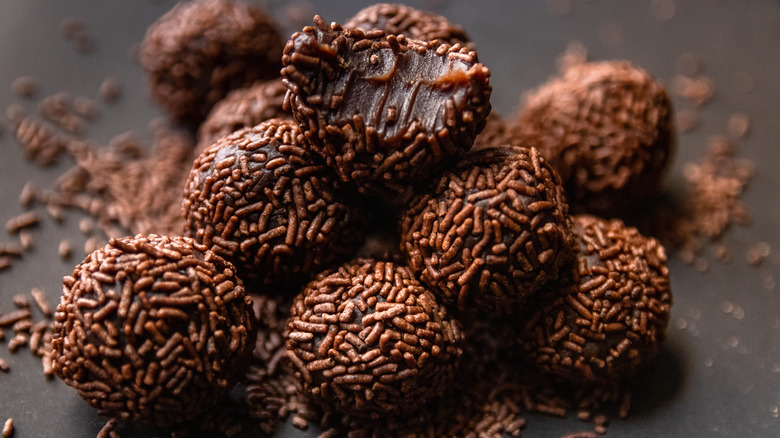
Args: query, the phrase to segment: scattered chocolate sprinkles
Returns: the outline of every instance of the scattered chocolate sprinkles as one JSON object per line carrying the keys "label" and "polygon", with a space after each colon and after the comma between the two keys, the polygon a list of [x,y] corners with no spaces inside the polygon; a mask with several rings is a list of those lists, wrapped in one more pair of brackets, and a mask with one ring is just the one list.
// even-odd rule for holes
{"label": "scattered chocolate sprinkles", "polygon": [[29,98],[34,97],[38,90],[38,84],[36,80],[31,76],[20,76],[13,81],[11,85],[12,91],[17,97],[25,98]]}
{"label": "scattered chocolate sprinkles", "polygon": [[602,62],[573,64],[561,76],[550,81],[526,97],[526,101],[518,119],[518,130],[524,146],[538,148],[541,153],[560,174],[568,199],[574,210],[610,215],[642,202],[660,191],[662,177],[673,150],[675,141],[671,100],[665,89],[646,72],[624,61],[606,61]]}
{"label": "scattered chocolate sprinkles", "polygon": [[351,18],[344,23],[343,28],[355,28],[367,32],[373,30],[379,30],[387,34],[398,35],[404,35],[415,40],[430,41],[437,40],[442,43],[453,45],[457,43],[463,46],[470,44],[470,39],[463,29],[449,21],[446,17],[430,12],[421,11],[402,4],[395,4],[379,3],[367,7],[361,10]]}
{"label": "scattered chocolate sprinkles", "polygon": [[[664,202],[651,204],[652,211],[642,210],[635,220],[644,233],[658,237],[667,247],[679,249],[680,259],[689,264],[704,263],[699,257],[708,242],[718,245],[728,229],[735,225],[748,225],[751,221],[751,216],[741,198],[755,174],[755,165],[746,159],[737,157],[737,147],[723,136],[713,136],[707,142],[707,150],[700,161],[685,163],[683,173],[687,183],[685,192],[680,199],[668,199]],[[723,248],[718,256],[722,260],[729,259],[728,251]]]}
{"label": "scattered chocolate sprinkles", "polygon": [[36,211],[29,211],[20,214],[11,218],[7,220],[6,225],[6,229],[8,233],[16,233],[23,229],[31,227],[36,225],[40,222],[40,217]]}
{"label": "scattered chocolate sprinkles", "polygon": [[473,303],[480,307],[508,313],[518,312],[527,297],[557,276],[563,265],[571,261],[573,242],[568,220],[568,208],[558,176],[535,149],[514,148],[483,149],[465,157],[452,171],[446,171],[431,192],[415,198],[401,218],[401,248],[406,254],[412,269],[447,303],[457,302],[459,308],[464,309]]}
{"label": "scattered chocolate sprinkles", "polygon": [[12,418],[8,418],[5,422],[2,431],[2,438],[9,438],[13,436],[14,434],[14,425],[13,420]]}
{"label": "scattered chocolate sprinkles", "polygon": [[89,255],[63,282],[63,296],[55,314],[52,358],[53,371],[102,414],[113,418],[167,425],[187,420],[212,407],[227,395],[247,363],[255,339],[255,321],[251,309],[251,299],[246,295],[242,282],[235,275],[233,266],[215,254],[195,247],[194,242],[188,238],[138,235],[132,238],[112,239],[107,246]]}
{"label": "scattered chocolate sprinkles", "polygon": [[539,369],[548,374],[575,382],[615,381],[631,376],[657,354],[665,338],[672,298],[664,248],[656,239],[642,236],[635,228],[625,226],[621,220],[606,220],[592,216],[582,215],[572,217],[575,235],[579,243],[579,253],[571,276],[564,275],[554,286],[540,295],[535,307],[529,306],[529,317],[517,340]]}
{"label": "scattered chocolate sprinkles", "polygon": [[147,73],[152,95],[174,118],[197,123],[205,117],[213,105],[220,100],[231,90],[250,85],[258,80],[266,80],[278,76],[283,42],[275,24],[263,11],[242,1],[209,0],[179,3],[149,28],[141,45],[139,59],[141,65]]}
{"label": "scattered chocolate sprinkles", "polygon": [[60,92],[44,98],[38,103],[39,113],[68,133],[76,136],[81,134],[84,128],[84,122],[79,115],[76,114],[73,108],[73,100],[69,94],[64,92]]}
{"label": "scattered chocolate sprinkles", "polygon": [[70,239],[65,238],[61,240],[58,247],[58,253],[61,259],[66,260],[70,258],[72,254],[72,245]]}
{"label": "scattered chocolate sprinkles", "polygon": [[80,53],[85,54],[91,52],[94,47],[94,39],[85,22],[81,17],[73,16],[68,16],[61,21],[59,27],[60,33],[63,38],[73,43],[76,50]]}
{"label": "scattered chocolate sprinkles", "polygon": [[51,307],[44,293],[41,289],[37,288],[33,288],[30,293],[34,301],[43,315],[50,318],[53,314]]}
{"label": "scattered chocolate sprinkles", "polygon": [[109,103],[117,101],[121,95],[123,87],[121,81],[118,77],[114,76],[109,76],[101,83],[99,92],[101,97],[104,101]]}
{"label": "scattered chocolate sprinkles", "polygon": [[304,282],[323,268],[350,256],[362,242],[362,231],[356,226],[359,214],[344,195],[337,190],[335,176],[303,147],[303,136],[296,123],[288,120],[272,119],[251,128],[245,128],[221,139],[205,151],[194,161],[186,186],[181,210],[186,222],[185,232],[218,254],[232,261],[244,276],[260,279],[264,284]]}
{"label": "scattered chocolate sprinkles", "polygon": [[312,150],[323,157],[343,181],[352,181],[362,193],[377,195],[391,202],[402,202],[413,184],[427,178],[433,170],[470,149],[475,137],[482,129],[490,109],[489,70],[477,61],[476,51],[458,45],[437,45],[375,30],[364,32],[358,29],[343,28],[336,23],[329,25],[319,16],[315,16],[314,24],[293,35],[284,50],[282,75],[288,88],[285,103],[299,122]]}
{"label": "scattered chocolate sprinkles", "polygon": [[287,342],[287,357],[295,366],[305,392],[317,402],[344,412],[378,418],[379,414],[399,414],[411,411],[440,394],[452,380],[461,350],[462,334],[459,325],[437,301],[436,297],[415,279],[412,271],[406,267],[369,259],[358,259],[335,270],[321,273],[296,297],[285,335]]}
{"label": "scattered chocolate sprinkles", "polygon": [[119,436],[115,430],[118,426],[118,422],[114,419],[109,419],[97,434],[97,438],[119,438]]}

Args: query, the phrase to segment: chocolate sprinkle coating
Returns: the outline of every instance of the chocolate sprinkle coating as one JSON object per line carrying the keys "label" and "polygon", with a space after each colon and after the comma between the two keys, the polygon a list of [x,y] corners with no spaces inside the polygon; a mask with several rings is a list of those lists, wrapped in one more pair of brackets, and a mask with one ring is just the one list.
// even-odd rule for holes
{"label": "chocolate sprinkle coating", "polygon": [[338,191],[336,178],[330,169],[316,161],[314,156],[304,148],[303,136],[295,121],[272,119],[251,128],[246,128],[222,138],[196,158],[186,184],[182,212],[185,219],[185,233],[235,264],[243,276],[262,280],[264,284],[302,283],[325,267],[351,256],[362,242],[362,233],[357,226],[359,215],[347,197]]}
{"label": "chocolate sprinkle coating", "polygon": [[389,34],[398,35],[402,34],[413,39],[425,41],[431,41],[435,40],[452,45],[459,43],[464,46],[471,42],[463,28],[449,21],[446,17],[430,12],[425,12],[403,4],[378,3],[364,8],[346,22],[342,27],[360,29],[366,32],[372,30],[379,30]]}
{"label": "chocolate sprinkle coating", "polygon": [[334,167],[342,181],[352,181],[362,193],[377,195],[392,203],[410,192],[410,185],[428,177],[433,170],[470,149],[475,137],[482,129],[490,109],[489,70],[477,61],[476,52],[457,45],[437,45],[375,30],[366,32],[356,29],[346,29],[335,23],[329,26],[320,16],[315,16],[315,27],[309,26],[294,35],[284,48],[282,73],[288,92],[284,102],[299,123],[312,149]]}
{"label": "chocolate sprinkle coating", "polygon": [[461,352],[462,335],[459,323],[450,317],[431,292],[416,280],[412,271],[406,267],[370,259],[358,259],[335,270],[322,272],[295,299],[285,335],[288,359],[296,366],[305,393],[324,406],[348,413],[378,418],[380,414],[400,414],[414,410],[440,394],[451,383]]}
{"label": "chocolate sprinkle coating", "polygon": [[245,127],[252,127],[272,118],[292,118],[291,114],[282,109],[286,89],[280,78],[269,81],[256,83],[249,87],[232,91],[223,99],[216,104],[199,128],[198,133],[198,144],[195,155],[197,156],[222,137]]}
{"label": "chocolate sprinkle coating", "polygon": [[231,90],[248,86],[258,80],[266,80],[278,76],[283,42],[276,25],[263,11],[242,1],[212,0],[199,0],[190,2],[181,2],[157,21],[148,29],[140,48],[139,61],[148,75],[151,92],[156,101],[176,119],[198,123],[206,116],[213,105],[224,97]]}
{"label": "chocolate sprinkle coating", "polygon": [[571,261],[573,254],[573,239],[568,218],[568,208],[558,176],[535,149],[510,149],[497,148],[482,150],[469,155],[452,170],[445,172],[431,192],[418,195],[403,214],[401,221],[401,248],[406,254],[411,268],[447,303],[456,302],[461,311],[473,303],[484,309],[513,314],[520,309],[526,297],[538,290],[548,281],[556,278],[563,265]]}
{"label": "chocolate sprinkle coating", "polygon": [[625,61],[606,61],[602,62],[576,64],[568,68],[562,76],[552,80],[528,96],[518,121],[518,126],[524,145],[536,147],[560,174],[566,190],[567,197],[574,210],[611,215],[638,203],[659,192],[663,174],[674,148],[673,112],[668,92],[645,71]]}
{"label": "chocolate sprinkle coating", "polygon": [[213,407],[228,394],[250,359],[256,334],[252,302],[231,264],[215,254],[198,247],[190,238],[138,235],[119,239],[112,239],[108,245],[92,253],[63,280],[63,295],[56,311],[52,344],[52,363],[54,372],[102,415],[120,419],[165,425],[186,421]]}
{"label": "chocolate sprinkle coating", "polygon": [[664,340],[672,301],[666,257],[663,246],[655,239],[641,235],[635,228],[626,226],[621,220],[607,220],[587,215],[572,216],[573,227],[580,249],[572,275],[538,297],[539,307],[534,310],[518,340],[532,362],[545,373],[576,382],[594,382],[616,380],[631,376],[657,354]]}

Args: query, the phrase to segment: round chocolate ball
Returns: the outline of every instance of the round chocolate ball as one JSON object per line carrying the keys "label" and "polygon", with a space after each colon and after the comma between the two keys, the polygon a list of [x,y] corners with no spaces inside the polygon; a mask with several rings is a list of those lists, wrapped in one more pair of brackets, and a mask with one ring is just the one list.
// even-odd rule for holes
{"label": "round chocolate ball", "polygon": [[318,15],[314,24],[295,34],[284,48],[282,74],[289,90],[285,100],[310,144],[310,148],[336,170],[341,180],[353,184],[360,192],[377,196],[386,202],[399,204],[408,199],[412,186],[429,177],[431,173],[468,151],[491,109],[490,102],[489,70],[477,61],[476,52],[458,45],[437,44],[384,33],[376,30],[366,32],[342,27],[335,23],[329,25]]}
{"label": "round chocolate ball", "polygon": [[452,380],[461,352],[462,336],[459,323],[450,317],[434,295],[416,280],[412,271],[406,267],[370,259],[358,259],[335,269],[321,273],[295,298],[286,332],[287,356],[296,367],[304,392],[323,406],[347,413],[378,418],[380,414],[400,414],[416,409],[439,395]]}
{"label": "round chocolate ball", "polygon": [[469,155],[452,170],[445,172],[431,191],[418,195],[403,214],[401,221],[401,247],[406,254],[411,268],[447,303],[456,302],[461,311],[473,304],[485,310],[513,313],[520,309],[528,296],[538,290],[549,280],[557,278],[559,270],[573,258],[572,241],[567,207],[558,176],[535,149],[482,149]]}
{"label": "round chocolate ball", "polygon": [[560,174],[573,210],[608,215],[616,214],[659,192],[663,173],[673,151],[674,136],[671,100],[664,87],[646,72],[624,61],[607,61],[603,62],[574,64],[566,70],[563,76],[552,80],[528,96],[518,120],[518,126],[524,145],[536,147]]}
{"label": "round chocolate ball", "polygon": [[222,137],[245,127],[252,127],[271,118],[292,118],[291,114],[282,109],[286,89],[280,78],[269,81],[256,83],[249,87],[231,91],[227,96],[216,104],[200,126],[198,132],[197,156]]}
{"label": "round chocolate ball", "polygon": [[242,129],[222,138],[196,158],[186,183],[182,211],[185,221],[185,234],[235,264],[242,276],[275,285],[302,283],[328,265],[350,257],[361,243],[360,214],[348,197],[339,192],[335,175],[305,149],[303,137],[296,123],[290,120],[272,119],[251,128]]}
{"label": "round chocolate ball", "polygon": [[413,39],[427,41],[435,40],[452,45],[459,43],[464,46],[470,43],[470,39],[463,28],[449,21],[446,17],[430,12],[422,11],[406,5],[396,4],[379,3],[364,8],[344,24],[344,28],[354,28],[366,31],[377,29],[389,34],[400,35],[402,34]]}
{"label": "round chocolate ball", "polygon": [[181,2],[154,23],[147,31],[140,48],[139,59],[141,65],[147,74],[152,96],[172,116],[178,120],[197,123],[205,117],[213,105],[234,89],[248,86],[256,81],[277,77],[279,73],[283,41],[276,26],[264,12],[240,0],[197,0],[190,2]]}
{"label": "round chocolate ball", "polygon": [[231,264],[215,254],[198,247],[190,238],[138,235],[119,239],[112,239],[108,245],[92,253],[63,280],[63,295],[56,311],[52,342],[53,371],[102,415],[160,425],[168,425],[188,420],[213,407],[227,395],[240,376],[252,353],[256,334],[252,303]]}
{"label": "round chocolate ball", "polygon": [[553,376],[580,383],[616,381],[632,375],[657,354],[665,338],[672,298],[664,248],[656,239],[643,236],[635,228],[626,226],[621,220],[607,220],[587,215],[573,216],[573,229],[580,248],[572,273],[557,285],[534,299],[537,309],[530,312],[530,318],[518,339],[529,358],[542,371]]}

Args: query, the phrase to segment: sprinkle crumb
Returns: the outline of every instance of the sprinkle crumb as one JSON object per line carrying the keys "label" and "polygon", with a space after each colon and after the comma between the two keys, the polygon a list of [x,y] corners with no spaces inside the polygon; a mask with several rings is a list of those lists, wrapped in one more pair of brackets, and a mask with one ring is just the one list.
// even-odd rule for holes
{"label": "sprinkle crumb", "polygon": [[9,438],[13,436],[14,432],[14,428],[13,419],[9,417],[6,421],[2,430],[2,438]]}

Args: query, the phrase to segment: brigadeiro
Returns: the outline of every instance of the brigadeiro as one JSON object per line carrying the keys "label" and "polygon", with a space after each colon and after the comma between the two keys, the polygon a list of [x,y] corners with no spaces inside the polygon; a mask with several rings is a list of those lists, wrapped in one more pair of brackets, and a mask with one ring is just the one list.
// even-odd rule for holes
{"label": "brigadeiro", "polygon": [[435,40],[453,45],[457,43],[464,45],[470,44],[470,39],[463,28],[449,21],[446,17],[430,12],[421,11],[407,5],[380,3],[364,8],[346,22],[343,27],[360,29],[366,31],[377,29],[389,34],[400,35],[402,34],[413,39],[427,41]]}
{"label": "brigadeiro", "polygon": [[232,265],[212,252],[199,248],[190,238],[138,235],[119,239],[112,239],[108,245],[92,253],[63,280],[63,295],[56,311],[52,344],[53,371],[102,415],[160,425],[168,425],[188,420],[215,406],[227,395],[240,376],[252,353],[256,332],[252,303]]}
{"label": "brigadeiro", "polygon": [[335,23],[329,26],[321,17],[315,16],[314,24],[293,35],[284,50],[282,75],[289,90],[285,101],[303,130],[312,150],[327,160],[343,181],[350,181],[363,193],[376,195],[391,203],[400,203],[411,191],[412,185],[430,176],[431,172],[470,149],[475,136],[483,129],[490,108],[489,70],[477,61],[476,52],[458,45],[436,44],[383,33],[378,30],[366,31],[343,28]]}
{"label": "brigadeiro", "polygon": [[413,199],[401,219],[401,247],[407,256],[411,268],[447,303],[456,302],[461,310],[474,304],[486,310],[513,313],[520,309],[527,296],[538,290],[549,280],[557,278],[559,272],[573,257],[573,241],[568,216],[568,208],[558,176],[534,148],[493,148],[475,152],[467,156],[452,171],[446,171],[431,190]]}
{"label": "brigadeiro", "polygon": [[276,26],[264,12],[239,0],[197,0],[190,2],[181,2],[152,25],[147,31],[141,45],[139,60],[147,74],[152,96],[176,119],[188,122],[198,123],[207,115],[212,106],[233,89],[249,86],[256,81],[270,79],[278,76],[282,49],[284,43]]}
{"label": "brigadeiro", "polygon": [[573,216],[573,228],[579,247],[579,251],[573,272],[553,288],[535,298],[539,306],[533,311],[518,340],[530,359],[544,373],[568,380],[582,383],[615,381],[631,376],[657,354],[665,338],[672,298],[664,248],[656,239],[643,236],[635,228],[626,226],[621,220],[607,220],[587,215]]}
{"label": "brigadeiro", "polygon": [[561,175],[568,199],[574,210],[609,215],[613,215],[640,203],[660,190],[662,176],[672,153],[674,140],[672,105],[667,91],[648,73],[624,61],[607,61],[603,62],[573,64],[563,75],[550,81],[529,95],[519,117],[518,126],[525,145],[536,147]]}
{"label": "brigadeiro", "polygon": [[400,414],[414,410],[439,395],[452,380],[461,352],[462,336],[458,322],[451,317],[433,294],[416,280],[413,272],[405,266],[369,259],[357,259],[336,269],[320,273],[295,299],[285,335],[288,357],[297,369],[305,393],[324,406],[347,413],[378,418],[380,414]]}
{"label": "brigadeiro", "polygon": [[329,265],[350,257],[361,243],[363,234],[358,224],[361,216],[348,196],[338,191],[336,175],[305,149],[303,136],[296,122],[290,120],[272,119],[251,128],[242,129],[222,138],[196,158],[186,183],[182,211],[185,221],[185,233],[216,253],[233,262],[245,277],[276,285],[302,283]]}
{"label": "brigadeiro", "polygon": [[198,132],[198,143],[196,157],[220,138],[242,128],[251,127],[272,118],[292,118],[291,114],[282,109],[286,87],[282,84],[281,77],[273,80],[257,83],[247,88],[238,89],[231,92],[214,106],[207,117],[200,126]]}

